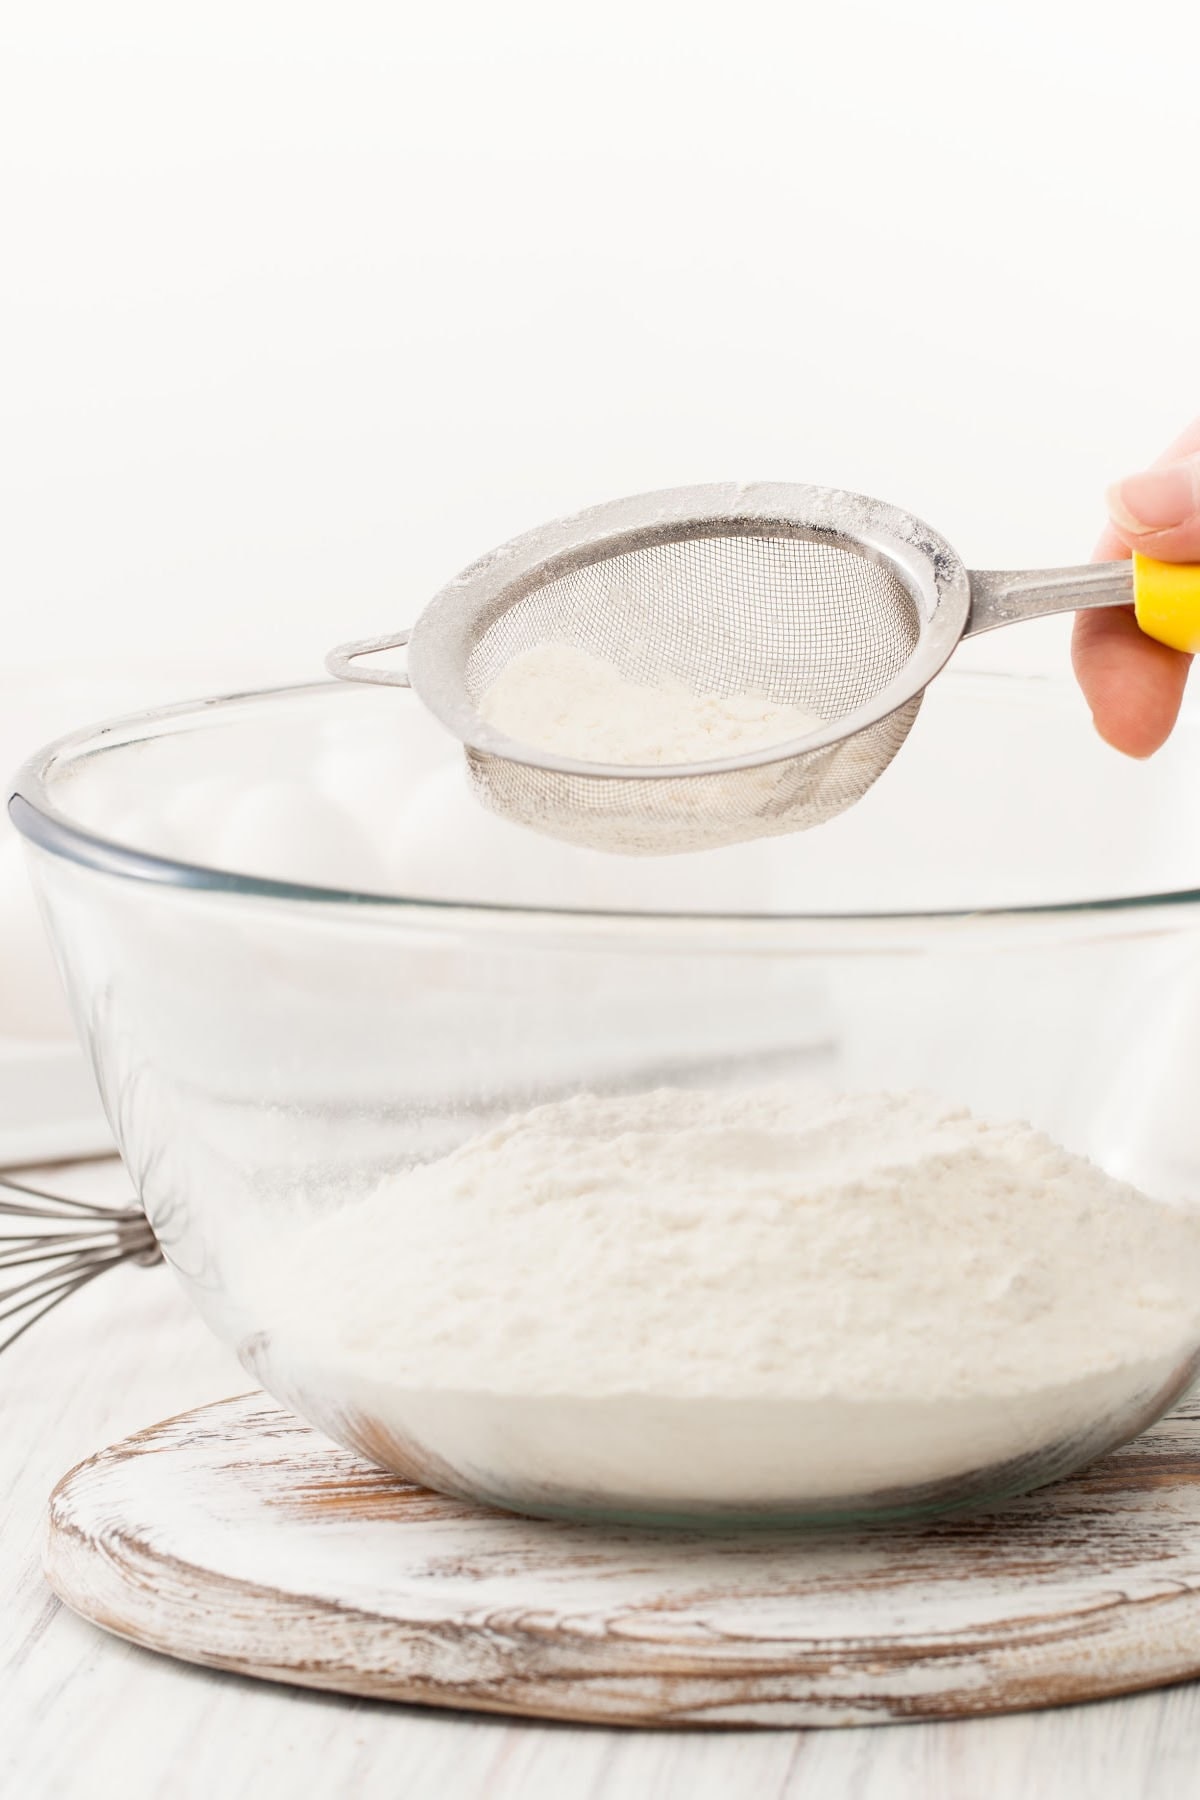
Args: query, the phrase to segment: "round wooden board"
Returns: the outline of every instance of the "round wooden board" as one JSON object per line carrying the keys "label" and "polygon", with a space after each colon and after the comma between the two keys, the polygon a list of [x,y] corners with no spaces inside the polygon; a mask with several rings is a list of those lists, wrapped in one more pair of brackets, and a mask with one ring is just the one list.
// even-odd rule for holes
{"label": "round wooden board", "polygon": [[54,1591],[78,1613],[122,1637],[181,1658],[249,1675],[380,1698],[610,1724],[835,1725],[982,1714],[1115,1695],[1200,1674],[1200,1401],[1190,1401],[1135,1442],[1074,1478],[986,1514],[842,1534],[709,1536],[530,1521],[441,1497],[386,1474],[341,1450],[258,1394],[184,1413],[104,1451],[63,1478],[51,1500],[45,1568]]}

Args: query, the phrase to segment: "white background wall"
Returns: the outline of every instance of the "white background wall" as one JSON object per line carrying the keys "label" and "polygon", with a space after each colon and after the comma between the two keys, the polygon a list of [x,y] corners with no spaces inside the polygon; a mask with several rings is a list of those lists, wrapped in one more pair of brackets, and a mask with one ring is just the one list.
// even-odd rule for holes
{"label": "white background wall", "polygon": [[[201,658],[261,663],[282,677],[312,675],[331,640],[410,620],[433,588],[480,549],[544,517],[623,491],[727,476],[807,479],[861,487],[923,512],[975,563],[1066,561],[1091,552],[1104,482],[1147,458],[1197,408],[1200,26],[1192,1],[1145,3],[748,0],[737,8],[701,0],[442,0],[437,4],[212,0],[201,6],[40,0],[0,12],[2,649],[6,666],[149,662]],[[1060,630],[1036,630],[1010,655],[1059,657]]]}

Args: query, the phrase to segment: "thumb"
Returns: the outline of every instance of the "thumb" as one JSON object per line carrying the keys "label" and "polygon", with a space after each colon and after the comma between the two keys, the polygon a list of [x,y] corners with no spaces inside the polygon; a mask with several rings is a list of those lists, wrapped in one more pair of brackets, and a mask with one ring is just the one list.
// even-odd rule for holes
{"label": "thumb", "polygon": [[1200,454],[1193,454],[1124,479],[1108,490],[1107,503],[1112,525],[1124,544],[1160,561],[1200,562]]}

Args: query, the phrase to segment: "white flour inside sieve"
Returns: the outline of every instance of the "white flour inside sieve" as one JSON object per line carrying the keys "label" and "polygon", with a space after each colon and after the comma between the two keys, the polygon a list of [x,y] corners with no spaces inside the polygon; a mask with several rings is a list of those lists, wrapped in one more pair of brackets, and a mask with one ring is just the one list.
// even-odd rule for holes
{"label": "white flour inside sieve", "polygon": [[270,1387],[332,1433],[388,1460],[420,1445],[426,1473],[498,1497],[582,1498],[591,1506],[775,1505],[941,1481],[1070,1442],[1160,1387],[1200,1341],[1200,1219],[1152,1201],[1021,1124],[991,1124],[923,1095],[824,1097],[773,1086],[743,1093],[663,1090],[625,1098],[582,1097],[521,1115],[438,1161],[390,1178],[373,1196],[320,1219],[295,1238],[272,1276],[276,1303],[254,1365]]}
{"label": "white flour inside sieve", "polygon": [[651,685],[631,681],[611,662],[567,643],[546,641],[509,659],[480,702],[480,716],[513,738],[532,747],[584,761],[628,765],[662,765],[712,760],[760,750],[805,736],[823,722],[815,713],[774,700],[766,692],[749,690],[729,695],[697,694],[678,679],[668,678]]}

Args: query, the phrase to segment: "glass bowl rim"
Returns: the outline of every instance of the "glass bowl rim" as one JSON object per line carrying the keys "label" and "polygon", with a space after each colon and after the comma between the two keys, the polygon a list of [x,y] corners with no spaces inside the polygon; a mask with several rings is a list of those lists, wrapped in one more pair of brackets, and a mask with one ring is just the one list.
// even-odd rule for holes
{"label": "glass bowl rim", "polygon": [[[1165,909],[1194,909],[1200,902],[1200,888],[1183,888],[1078,900],[963,907],[861,911],[716,912],[567,906],[437,898],[326,887],[246,874],[138,849],[75,823],[52,799],[54,767],[161,737],[172,723],[281,699],[347,691],[340,681],[320,680],[276,685],[144,709],[80,727],[51,741],[26,759],[12,780],[7,812],[19,835],[44,851],[90,870],[171,889],[210,892],[302,904],[505,921],[696,926],[878,928],[986,924],[1015,927],[1036,921],[1115,920],[1150,912],[1166,926]],[[966,670],[956,672],[957,679],[1013,683],[1026,691],[1066,689],[1060,677]]]}

